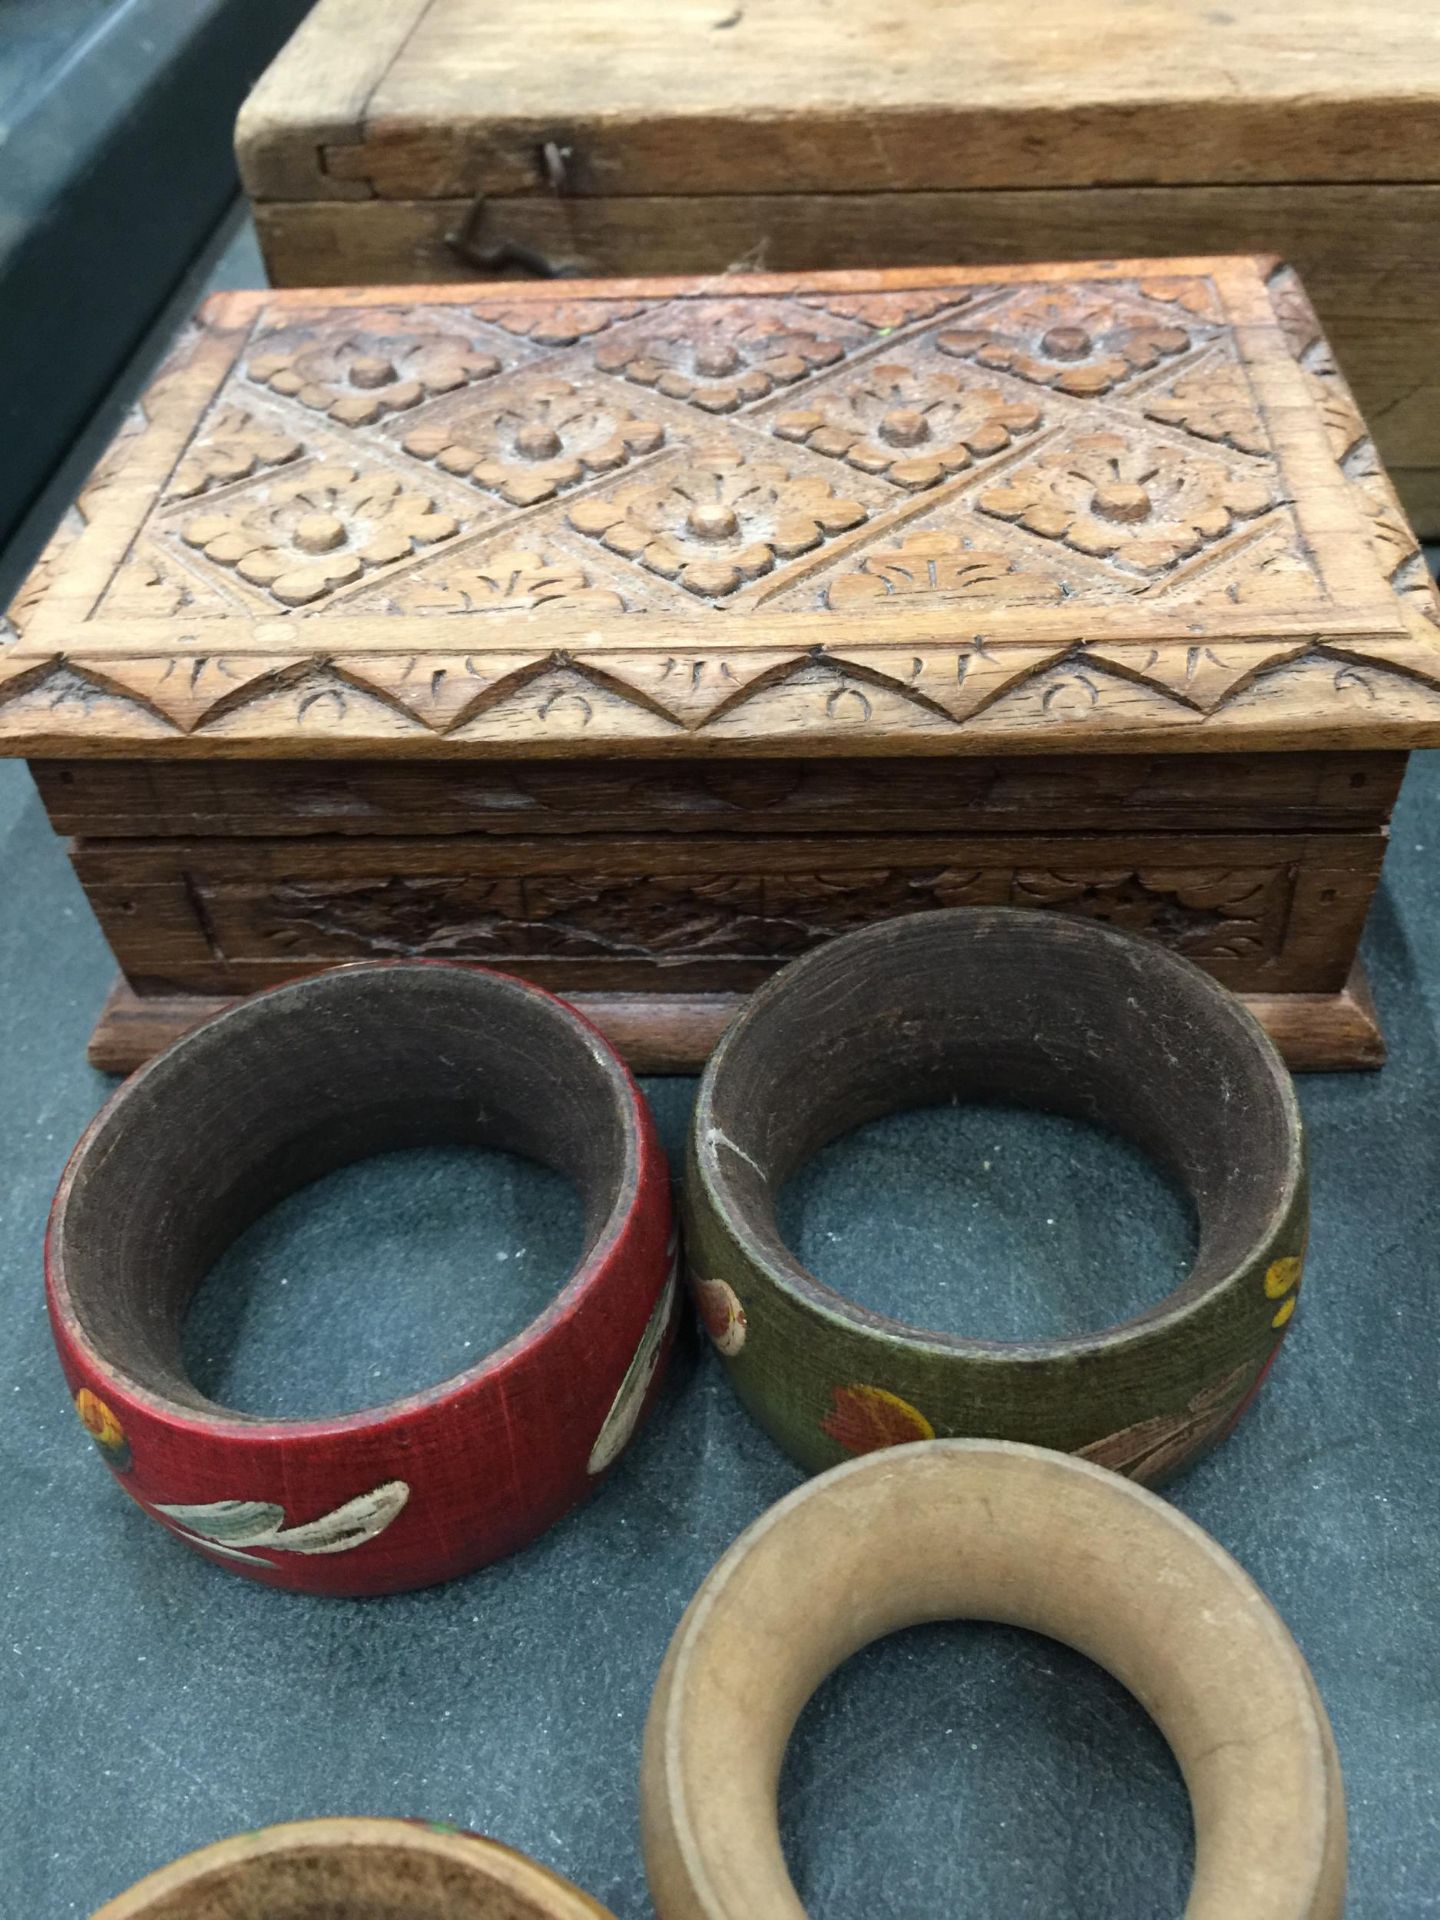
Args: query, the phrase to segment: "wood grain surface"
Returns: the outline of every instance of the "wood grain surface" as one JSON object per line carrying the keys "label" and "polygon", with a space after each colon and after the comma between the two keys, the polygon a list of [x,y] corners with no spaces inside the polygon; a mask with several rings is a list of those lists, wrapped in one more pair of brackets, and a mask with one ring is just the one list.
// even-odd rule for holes
{"label": "wood grain surface", "polygon": [[1274,0],[1227,12],[1163,0],[1091,9],[1082,32],[1066,0],[1042,0],[1018,14],[1001,0],[909,0],[882,13],[851,0],[819,12],[805,0],[669,0],[665,7],[613,0],[404,0],[377,12],[366,0],[323,0],[249,98],[236,135],[243,177],[254,198],[443,198],[477,193],[554,192],[537,150],[547,134],[571,149],[560,190],[583,197],[788,190],[832,186],[893,197],[915,189],[1202,181],[1433,180],[1440,127],[1440,26],[1425,0],[1396,0],[1380,33],[1364,0],[1308,0],[1303,12]]}
{"label": "wood grain surface", "polygon": [[1210,1537],[1169,1504],[1099,1468],[1032,1447],[939,1440],[856,1459],[799,1488],[748,1528],[705,1579],[674,1635],[651,1703],[642,1762],[642,1823],[648,1874],[659,1920],[805,1920],[781,1850],[775,1795],[785,1746],[801,1708],[828,1673],[869,1642],[907,1626],[958,1617],[1006,1622],[1074,1646],[1125,1684],[1159,1724],[1183,1772],[1195,1815],[1195,1863],[1187,1920],[1339,1920],[1345,1901],[1347,1840],[1343,1781],[1329,1719],[1302,1654],[1279,1616],[1250,1578]]}
{"label": "wood grain surface", "polygon": [[387,1819],[335,1818],[281,1824],[223,1840],[172,1863],[105,1904],[92,1920],[612,1920],[610,1913],[565,1879],[499,1843],[440,1824]]}
{"label": "wood grain surface", "polygon": [[[745,1002],[746,995],[730,993],[679,993],[657,985],[649,991],[601,993],[567,992],[566,998],[605,1035],[635,1073],[664,1075],[697,1073]],[[1250,994],[1238,996],[1268,1034],[1293,1072],[1378,1068],[1385,1060],[1385,1044],[1363,966],[1357,961],[1342,992],[1327,994]],[[235,1002],[226,997],[161,991],[139,994],[121,975],[107,997],[89,1045],[89,1059],[96,1068],[113,1073],[129,1073],[187,1031]]]}

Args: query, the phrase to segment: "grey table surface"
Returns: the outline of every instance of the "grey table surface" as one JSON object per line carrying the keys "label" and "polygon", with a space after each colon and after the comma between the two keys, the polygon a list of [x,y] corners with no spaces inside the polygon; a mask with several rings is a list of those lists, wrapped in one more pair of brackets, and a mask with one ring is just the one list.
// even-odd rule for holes
{"label": "grey table surface", "polygon": [[[44,1215],[66,1153],[112,1083],[86,1066],[83,1047],[112,974],[106,948],[22,767],[0,766],[0,1394],[0,1916],[76,1916],[177,1854],[244,1827],[329,1812],[440,1817],[495,1834],[571,1875],[625,1920],[651,1914],[639,1852],[635,1776],[646,1705],[663,1649],[692,1591],[733,1536],[801,1478],[731,1401],[713,1354],[687,1351],[633,1451],[590,1504],[510,1561],[434,1591],[370,1602],[317,1601],[252,1587],[163,1536],[114,1486],[74,1419],[50,1345],[40,1286]],[[1389,1920],[1440,1913],[1440,1529],[1432,1468],[1440,1449],[1440,1339],[1431,1302],[1440,1230],[1440,838],[1440,766],[1420,755],[1409,776],[1365,950],[1392,1049],[1383,1072],[1300,1081],[1314,1163],[1314,1232],[1303,1307],[1267,1389],[1232,1440],[1168,1491],[1251,1571],[1295,1630],[1331,1712],[1346,1774],[1352,1833],[1352,1916]],[[822,1920],[934,1915],[1149,1918],[1183,1908],[1192,1841],[1184,1788],[1160,1736],[1124,1690],[1067,1648],[973,1622],[914,1630],[861,1653],[820,1690],[793,1739],[780,1792],[786,1849],[807,1910]],[[367,1403],[451,1370],[520,1324],[564,1272],[577,1227],[566,1185],[510,1158],[456,1153],[390,1156],[334,1175],[257,1223],[201,1289],[187,1339],[196,1376],[237,1405],[291,1413]],[[1191,1245],[1187,1211],[1135,1153],[1086,1127],[1003,1109],[955,1108],[895,1116],[832,1146],[786,1193],[783,1222],[803,1258],[854,1296],[918,1319],[995,1336],[1103,1323],[1169,1289]],[[677,1166],[693,1082],[646,1083]],[[259,278],[244,242],[220,269],[229,285]]]}

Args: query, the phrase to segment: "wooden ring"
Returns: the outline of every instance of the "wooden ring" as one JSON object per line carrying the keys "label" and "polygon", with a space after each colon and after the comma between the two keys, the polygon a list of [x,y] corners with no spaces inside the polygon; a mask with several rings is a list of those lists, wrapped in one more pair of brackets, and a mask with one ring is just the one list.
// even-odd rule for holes
{"label": "wooden ring", "polygon": [[660,1920],[804,1920],[780,1850],[776,1798],[784,1749],[802,1707],[826,1675],[865,1644],[910,1624],[975,1617],[1021,1626],[1071,1645],[1116,1676],[1152,1715],[1174,1751],[1192,1797],[1196,1867],[1186,1920],[1333,1920],[1344,1908],[1346,1828],[1342,1781],[1328,1719],[1303,1657],[1280,1617],[1243,1570],[1209,1536],[1158,1496],[1091,1464],[1035,1447],[976,1441],[930,1441],[852,1461],[802,1485],[745,1531],[702,1583],[669,1646],[649,1713],[642,1765],[642,1826],[648,1876]]}
{"label": "wooden ring", "polygon": [[352,1920],[361,1913],[373,1920],[614,1920],[610,1913],[566,1879],[493,1840],[446,1827],[389,1819],[319,1819],[278,1825],[229,1838],[192,1853],[150,1875],[99,1909],[91,1920]]}
{"label": "wooden ring", "polygon": [[[675,1264],[667,1167],[645,1102],[619,1057],[580,1014],[536,988],[502,975],[444,964],[365,963],[299,980],[240,1003],[181,1039],[124,1083],[86,1131],[62,1177],[50,1215],[46,1265],[52,1328],[76,1409],[109,1466],[137,1503],[193,1548],[268,1585],[343,1596],[394,1592],[462,1575],[526,1543],[572,1507],[620,1454],[650,1403],[673,1336]],[[586,1244],[578,1266],[552,1303],[516,1337],[452,1379],[378,1408],[325,1418],[270,1420],[234,1413],[205,1398],[185,1375],[179,1333],[193,1289],[229,1241],[276,1200],[345,1163],[389,1148],[459,1144],[515,1150],[572,1178],[583,1198]]]}
{"label": "wooden ring", "polygon": [[[700,1314],[747,1409],[783,1448],[812,1471],[879,1446],[950,1435],[1013,1439],[1075,1452],[1154,1483],[1226,1435],[1265,1376],[1295,1308],[1309,1223],[1303,1135],[1291,1079],[1274,1048],[1242,1005],[1186,959],[1097,923],[1031,911],[966,909],[909,916],[833,941],[792,964],[753,997],[720,1042],[702,1078],[692,1125],[686,1196],[686,1256]],[[1170,1168],[1190,1195],[1199,1222],[1198,1253],[1188,1277],[1164,1299],[1119,1326],[1065,1338],[995,1342],[913,1327],[846,1300],[805,1269],[781,1240],[774,1198],[796,1168],[831,1138],[893,1110],[959,1099],[999,1098],[1108,1124]]]}

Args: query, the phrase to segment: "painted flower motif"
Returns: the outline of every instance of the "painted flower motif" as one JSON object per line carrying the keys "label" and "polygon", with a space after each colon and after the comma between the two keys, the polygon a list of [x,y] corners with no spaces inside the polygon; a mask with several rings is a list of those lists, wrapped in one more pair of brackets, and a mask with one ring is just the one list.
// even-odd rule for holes
{"label": "painted flower motif", "polygon": [[180,532],[185,544],[287,606],[302,606],[362,577],[367,571],[386,566],[453,537],[459,530],[456,519],[438,511],[430,496],[407,491],[392,474],[321,466],[293,484],[271,487],[255,505],[230,513],[200,515],[186,522]]}
{"label": "painted flower motif", "polygon": [[726,1358],[733,1358],[743,1349],[747,1332],[747,1318],[738,1296],[723,1279],[697,1279],[693,1283],[699,1315],[707,1333],[719,1352]]}
{"label": "painted flower motif", "polygon": [[1302,1271],[1302,1260],[1295,1256],[1286,1256],[1271,1262],[1264,1276],[1263,1286],[1266,1299],[1276,1303],[1271,1323],[1276,1330],[1284,1328],[1292,1316],[1297,1304]]}
{"label": "painted flower motif", "polygon": [[867,1385],[835,1386],[830,1411],[820,1423],[823,1432],[849,1453],[859,1455],[884,1448],[936,1437],[931,1423],[912,1404],[885,1389]]}
{"label": "painted flower motif", "polygon": [[1269,1370],[1269,1360],[1257,1371],[1252,1361],[1247,1361],[1197,1392],[1178,1413],[1149,1417],[1077,1449],[1079,1456],[1147,1485],[1159,1483],[1200,1452],[1216,1445],[1232,1430]]}
{"label": "painted flower motif", "polygon": [[132,1464],[132,1456],[128,1441],[120,1422],[110,1407],[97,1395],[88,1388],[81,1388],[75,1396],[74,1404],[80,1420],[110,1466],[117,1472],[126,1472]]}

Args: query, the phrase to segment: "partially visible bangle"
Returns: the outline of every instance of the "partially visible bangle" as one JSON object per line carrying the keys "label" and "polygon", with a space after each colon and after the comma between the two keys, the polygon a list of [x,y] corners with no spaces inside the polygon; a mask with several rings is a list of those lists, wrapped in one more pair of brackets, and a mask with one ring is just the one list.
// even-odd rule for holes
{"label": "partially visible bangle", "polygon": [[[448,965],[380,962],[317,975],[249,999],[183,1038],[125,1083],[90,1126],[59,1183],[47,1239],[48,1298],[58,1351],[79,1415],[126,1491],[188,1545],[254,1580],[317,1593],[356,1595],[396,1591],[464,1574],[526,1543],[576,1503],[621,1453],[651,1400],[673,1335],[675,1282],[668,1172],[646,1104],[617,1054],[575,1010],[517,979]],[[381,1150],[439,1143],[496,1147],[523,1153],[574,1179],[583,1200],[586,1244],[576,1270],[536,1320],[481,1362],[431,1388],[375,1408],[323,1418],[260,1419],[211,1403],[185,1375],[179,1329],[194,1288],[226,1244],[275,1200],[339,1165]]]}
{"label": "partially visible bangle", "polygon": [[474,1920],[474,1916],[504,1913],[520,1920],[613,1920],[612,1914],[567,1880],[497,1842],[446,1826],[391,1819],[320,1819],[279,1825],[222,1840],[155,1872],[100,1908],[91,1920],[217,1920],[285,1920],[285,1915],[386,1915],[388,1920]]}
{"label": "partially visible bangle", "polygon": [[805,1920],[781,1852],[775,1792],[785,1746],[803,1705],[830,1671],[871,1640],[915,1623],[960,1617],[1006,1622],[1070,1644],[1115,1675],[1154,1717],[1175,1753],[1190,1792],[1195,1820],[1195,1869],[1186,1920],[1337,1920],[1344,1907],[1346,1844],[1343,1790],[1330,1724],[1304,1660],[1281,1619],[1246,1574],[1212,1539],[1162,1499],[1114,1474],[1070,1457],[1023,1445],[936,1440],[873,1454],[808,1481],[746,1529],[701,1585],[669,1646],[649,1712],[642,1765],[642,1825],[648,1876],[660,1920]]}
{"label": "partially visible bangle", "polygon": [[[837,939],[795,962],[753,996],[710,1057],[695,1105],[685,1197],[686,1257],[700,1312],[743,1403],[781,1446],[812,1471],[876,1447],[942,1435],[1011,1439],[1072,1451],[1154,1483],[1227,1434],[1265,1375],[1295,1309],[1309,1224],[1302,1126],[1289,1072],[1244,1006],[1191,963],[1141,939],[1089,922],[1035,911],[968,909],[914,915]],[[955,1099],[997,1099],[1056,1110],[1109,1125],[1166,1164],[1188,1191],[1199,1220],[1199,1253],[1182,1284],[1123,1324],[1068,1337],[1000,1341],[908,1325],[846,1299],[805,1268],[780,1238],[775,1201],[786,1180],[826,1142],[889,1111]],[[903,1197],[891,1191],[874,1202],[899,1213]]]}

